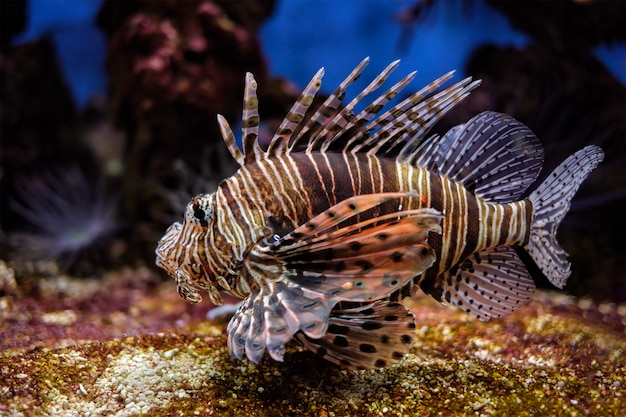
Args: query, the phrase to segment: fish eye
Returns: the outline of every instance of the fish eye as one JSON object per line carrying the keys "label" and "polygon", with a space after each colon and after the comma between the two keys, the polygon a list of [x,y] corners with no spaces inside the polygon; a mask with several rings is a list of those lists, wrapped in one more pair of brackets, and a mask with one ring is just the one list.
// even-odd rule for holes
{"label": "fish eye", "polygon": [[189,220],[192,223],[198,226],[207,227],[213,216],[213,209],[211,204],[212,198],[212,194],[199,194],[191,200],[187,207],[187,211],[186,215]]}

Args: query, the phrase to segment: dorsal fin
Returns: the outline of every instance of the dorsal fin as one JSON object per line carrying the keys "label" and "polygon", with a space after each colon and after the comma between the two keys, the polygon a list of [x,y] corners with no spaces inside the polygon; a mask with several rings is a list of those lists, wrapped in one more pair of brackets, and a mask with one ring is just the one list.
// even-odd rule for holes
{"label": "dorsal fin", "polygon": [[318,71],[294,104],[271,140],[267,151],[263,151],[258,142],[259,123],[258,102],[256,92],[256,82],[251,74],[246,74],[242,128],[243,150],[238,147],[232,130],[224,117],[218,114],[218,121],[223,138],[230,152],[238,163],[242,165],[292,152],[327,152],[331,149],[340,152],[367,152],[371,154],[384,154],[391,158],[390,150],[402,150],[405,156],[412,156],[432,126],[450,109],[470,93],[479,83],[468,78],[438,93],[440,86],[452,76],[453,72],[448,73],[428,85],[385,112],[380,114],[386,104],[397,96],[413,79],[415,72],[409,74],[370,102],[358,115],[354,116],[354,109],[368,95],[379,89],[398,65],[399,61],[392,62],[340,111],[340,106],[346,94],[346,89],[358,79],[369,62],[369,58],[365,58],[305,122],[305,117],[321,84],[323,69]]}
{"label": "dorsal fin", "polygon": [[321,68],[315,75],[293,105],[276,132],[271,141],[267,152],[270,157],[285,151],[297,128],[301,125],[306,113],[322,83],[322,78],[324,74],[324,68]]}
{"label": "dorsal fin", "polygon": [[540,171],[543,160],[543,149],[538,139],[525,125],[507,115],[494,112],[483,112],[468,121],[451,129],[441,138],[434,136],[428,139],[415,148],[410,155],[401,151],[400,158],[435,173],[461,183],[475,194],[491,202],[510,202],[519,198],[523,193],[536,179]]}
{"label": "dorsal fin", "polygon": [[[388,77],[398,66],[400,61],[396,60],[387,66],[375,79],[331,120],[327,124],[317,136],[318,140],[323,138],[324,142],[322,147],[322,151],[327,150],[334,138],[338,137],[335,133],[345,131],[355,117],[353,111],[355,107],[364,97],[373,92],[382,86]],[[414,76],[416,72],[412,72],[399,83],[394,86],[394,88],[402,88],[397,86],[406,85]]]}
{"label": "dorsal fin", "polygon": [[[354,127],[361,127],[365,125],[373,119],[387,103],[396,97],[400,91],[406,87],[415,76],[416,72],[414,71],[408,75],[399,82],[394,85],[383,94],[381,95],[355,117],[345,126],[344,131],[348,131]],[[369,133],[368,128],[364,128],[354,134],[344,148],[349,149],[352,143],[361,138]]]}
{"label": "dorsal fin", "polygon": [[[481,81],[473,81],[469,77],[452,86],[432,96],[426,98],[421,92],[410,97],[371,122],[372,126],[367,126],[370,130],[381,125],[379,130],[367,140],[353,149],[353,152],[366,151],[370,154],[376,154],[383,148],[388,150],[409,140],[422,140],[433,125],[454,106],[463,99],[475,88],[479,85]],[[426,89],[432,91],[435,87],[428,85]]]}
{"label": "dorsal fin", "polygon": [[228,149],[235,160],[239,165],[244,166],[244,155],[238,145],[237,145],[235,136],[229,124],[225,118],[220,114],[218,114],[217,117],[219,127],[224,141]]}
{"label": "dorsal fin", "polygon": [[338,108],[345,97],[347,87],[354,83],[361,75],[363,70],[370,60],[367,56],[340,84],[338,88],[329,96],[318,110],[314,113],[298,135],[294,142],[294,147],[300,140],[305,139],[309,140],[307,147],[308,151],[312,150],[318,142],[317,139],[317,134],[326,124],[329,118],[336,114]]}
{"label": "dorsal fin", "polygon": [[374,122],[370,122],[380,111],[385,104],[396,96],[400,90],[405,87],[400,83],[396,84],[387,92],[376,100],[355,118],[354,125],[358,126],[362,126],[368,123],[367,127],[363,129],[351,138],[348,143],[347,148],[352,148],[352,145],[363,141],[363,137],[368,135],[371,130],[386,125],[391,117],[398,116],[402,111],[402,107],[411,102],[417,103],[437,89],[446,81],[453,76],[454,71],[450,71],[415,93],[393,108],[377,118]]}

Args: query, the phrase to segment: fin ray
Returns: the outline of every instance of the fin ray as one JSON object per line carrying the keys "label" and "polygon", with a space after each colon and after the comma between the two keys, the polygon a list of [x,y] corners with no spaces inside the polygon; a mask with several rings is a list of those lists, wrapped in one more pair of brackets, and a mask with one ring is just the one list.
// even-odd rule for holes
{"label": "fin ray", "polygon": [[[412,81],[416,73],[415,71],[409,74],[400,81],[394,85],[376,99],[356,116],[352,121],[345,126],[344,130],[348,131],[354,127],[361,127],[365,125],[373,119],[387,103],[394,99],[399,93],[402,90]],[[346,150],[350,148],[350,146],[369,132],[367,128],[361,129],[363,130],[358,131],[349,139],[344,148]]]}
{"label": "fin ray", "polygon": [[233,132],[230,126],[227,121],[222,115],[218,114],[217,116],[218,122],[219,127],[224,141],[229,151],[237,163],[242,166],[244,165],[244,155],[241,150],[236,143],[236,140]]}
{"label": "fin ray", "polygon": [[303,122],[306,112],[311,105],[316,94],[319,90],[321,86],[325,68],[321,68],[314,76],[295,102],[292,106],[287,115],[283,120],[272,139],[268,148],[267,154],[271,157],[284,152],[288,147],[293,135],[297,128]]}
{"label": "fin ray", "polygon": [[264,153],[258,142],[259,127],[260,121],[258,110],[257,85],[256,81],[251,73],[246,73],[244,95],[242,119],[242,134],[243,152],[245,163],[251,163],[259,160],[264,157]]}
{"label": "fin ray", "polygon": [[328,331],[323,337],[315,339],[301,333],[296,334],[296,338],[309,350],[338,365],[351,370],[380,368],[398,363],[407,355],[415,340],[415,325],[414,316],[399,303],[394,303],[378,301],[367,305],[351,308],[333,310],[330,315]]}
{"label": "fin ray", "polygon": [[423,138],[435,123],[453,107],[467,96],[469,92],[479,85],[479,81],[473,82],[469,77],[431,96],[427,95],[441,84],[437,80],[411,96],[381,115],[365,127],[369,130],[380,128],[374,134],[353,148],[353,152],[360,152],[365,151],[372,155],[379,153],[380,149],[393,147],[408,140],[414,140]]}
{"label": "fin ray", "polygon": [[[351,124],[354,117],[353,111],[355,106],[366,96],[375,91],[382,86],[390,74],[398,67],[400,60],[396,60],[390,64],[365,88],[349,103],[336,115],[330,120],[317,136],[319,138],[325,138],[321,146],[321,151],[325,152],[332,143],[334,138],[339,137],[338,133],[345,132]],[[400,83],[396,85],[406,85],[406,83]],[[408,77],[412,78],[411,73]]]}
{"label": "fin ray", "polygon": [[513,248],[509,246],[501,246],[472,255],[441,275],[432,283],[425,280],[420,283],[422,290],[436,299],[443,303],[455,306],[473,315],[482,320],[498,317],[511,313],[528,302],[535,290],[535,285],[525,266]]}
{"label": "fin ray", "polygon": [[604,158],[604,151],[595,145],[590,145],[573,154],[557,167],[539,187],[529,195],[529,200],[533,203],[534,215],[529,242],[525,247],[534,261],[551,283],[560,288],[564,287],[571,272],[567,254],[558,243],[556,239],[557,228],[570,207],[571,200],[581,184]]}
{"label": "fin ray", "polygon": [[519,198],[523,193],[536,179],[540,171],[543,160],[543,148],[533,133],[522,123],[505,114],[487,111],[475,116],[466,123],[452,128],[441,138],[432,138],[421,145],[416,151],[414,157],[421,167],[461,183],[477,195],[491,202],[511,202]]}
{"label": "fin ray", "polygon": [[360,77],[364,68],[369,64],[370,59],[366,56],[357,66],[340,84],[334,92],[329,96],[318,110],[314,113],[306,124],[297,135],[292,146],[293,149],[302,139],[308,139],[307,151],[312,151],[319,142],[316,139],[316,134],[320,131],[330,118],[336,114],[338,108],[345,96],[346,89]]}

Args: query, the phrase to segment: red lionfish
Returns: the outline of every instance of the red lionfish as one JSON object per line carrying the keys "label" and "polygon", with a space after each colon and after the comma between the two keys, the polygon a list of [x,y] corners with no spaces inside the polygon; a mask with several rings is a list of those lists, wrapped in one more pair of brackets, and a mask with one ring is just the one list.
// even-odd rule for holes
{"label": "red lionfish", "polygon": [[600,147],[588,146],[569,157],[525,199],[519,198],[536,179],[543,163],[543,148],[528,127],[503,113],[484,112],[449,130],[443,137],[427,134],[435,123],[480,84],[469,77],[441,91],[440,86],[454,74],[446,74],[384,112],[385,106],[414,78],[414,71],[375,98],[356,115],[355,108],[363,98],[379,89],[400,61],[393,62],[350,102],[341,107],[348,86],[358,79],[370,59],[364,59],[310,117],[305,117],[321,84],[324,69],[319,70],[295,102],[265,150],[258,144],[259,120],[255,81],[251,73],[246,74],[241,149],[224,117],[217,116],[221,132],[231,154],[242,168],[222,182],[214,193],[197,195],[188,203],[183,223],[173,223],[158,244],[156,263],[176,280],[180,297],[195,303],[202,301],[198,289],[206,290],[213,304],[222,304],[220,290],[244,299],[228,325],[228,349],[236,359],[244,355],[257,364],[266,350],[273,359],[282,362],[286,343],[294,338],[329,361],[351,369],[370,369],[397,363],[406,355],[414,340],[415,317],[398,302],[420,289],[442,303],[454,305],[483,320],[508,314],[528,302],[536,287],[516,249],[524,249],[551,282],[562,289],[570,273],[570,263],[554,235],[581,183],[604,157]]}

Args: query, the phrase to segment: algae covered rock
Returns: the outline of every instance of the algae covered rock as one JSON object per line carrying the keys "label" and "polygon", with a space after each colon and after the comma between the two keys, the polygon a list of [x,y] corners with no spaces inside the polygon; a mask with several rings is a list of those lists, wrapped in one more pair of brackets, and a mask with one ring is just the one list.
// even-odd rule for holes
{"label": "algae covered rock", "polygon": [[[483,323],[453,309],[442,307],[425,297],[416,300],[410,307],[416,315],[418,342],[400,365],[375,371],[347,372],[295,346],[288,350],[283,364],[265,358],[259,366],[229,357],[222,323],[205,320],[208,305],[191,306],[176,297],[173,283],[155,284],[146,270],[112,275],[101,281],[49,279],[35,297],[7,295],[1,299],[0,346],[4,347],[0,359],[0,415],[21,416],[55,415],[166,416],[172,415],[319,416],[504,415],[626,415],[626,306],[595,303],[552,293],[538,293],[530,304],[507,318]],[[113,294],[118,302],[103,302]]]}

